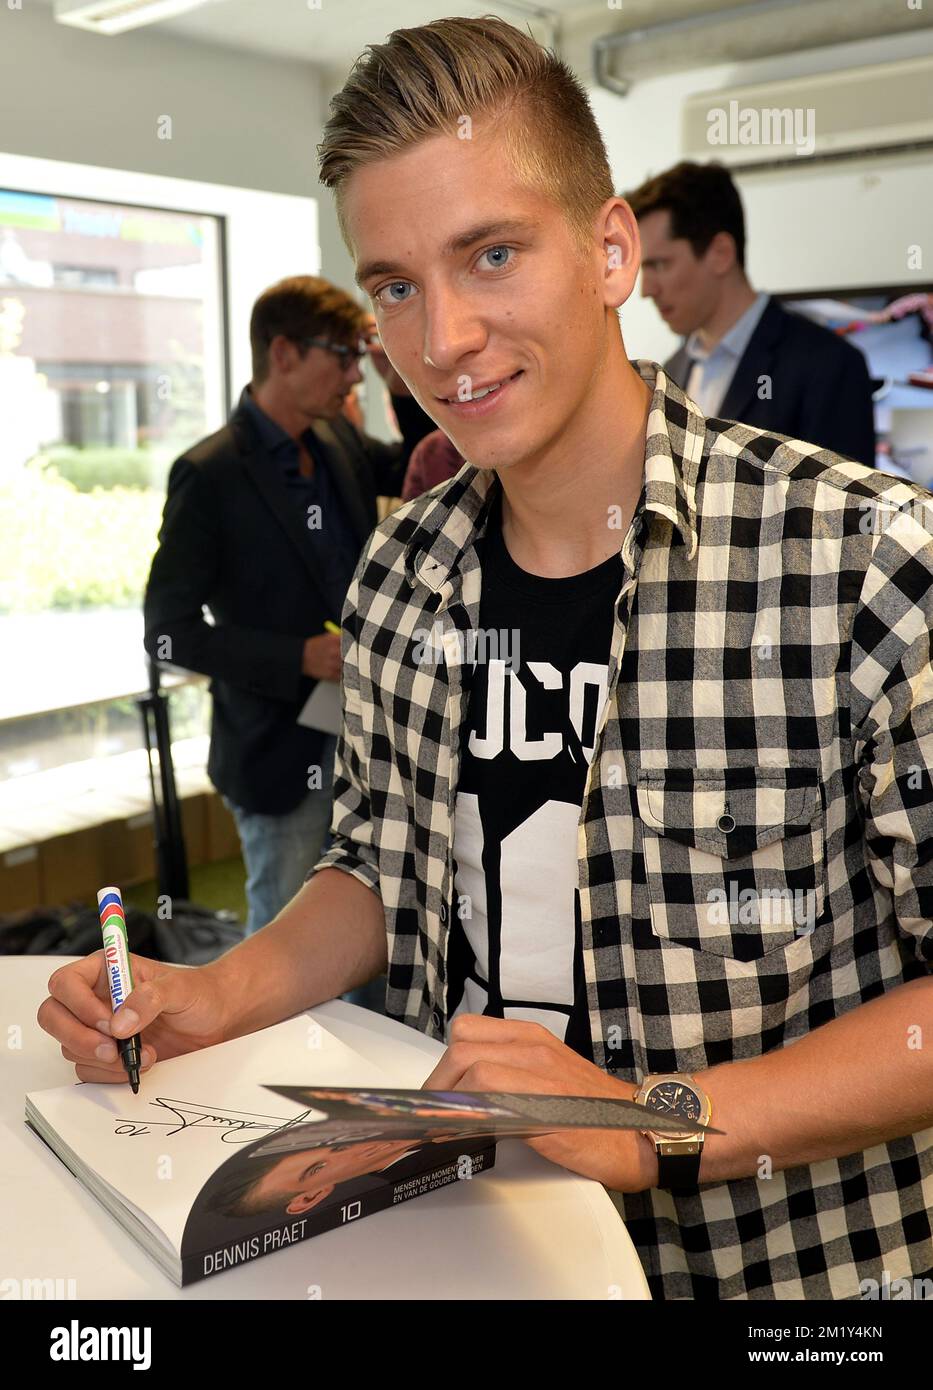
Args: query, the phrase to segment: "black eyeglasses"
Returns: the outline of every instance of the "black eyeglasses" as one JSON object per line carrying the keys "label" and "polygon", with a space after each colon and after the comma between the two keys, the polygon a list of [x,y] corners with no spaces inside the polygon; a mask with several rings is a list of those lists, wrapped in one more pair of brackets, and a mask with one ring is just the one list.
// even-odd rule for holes
{"label": "black eyeglasses", "polygon": [[335,344],[328,340],[321,338],[307,338],[298,340],[301,347],[317,346],[330,351],[338,357],[344,369],[356,364],[368,355],[368,349],[365,340],[360,339],[357,347],[353,348],[343,345]]}

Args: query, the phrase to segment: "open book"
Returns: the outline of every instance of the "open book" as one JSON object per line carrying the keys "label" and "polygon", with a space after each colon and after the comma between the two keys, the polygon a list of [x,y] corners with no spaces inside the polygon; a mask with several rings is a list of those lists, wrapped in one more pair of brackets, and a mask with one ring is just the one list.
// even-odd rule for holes
{"label": "open book", "polygon": [[[482,1174],[494,1165],[496,1138],[533,1136],[568,1128],[646,1128],[645,1108],[625,1100],[392,1089],[390,1078],[305,1015],[233,1041],[162,1062],[140,1077],[140,1092],[134,1097],[128,1085],[79,1083],[26,1095],[26,1121],[176,1285],[185,1285],[461,1179]],[[697,1126],[651,1112],[650,1127],[680,1134]]]}

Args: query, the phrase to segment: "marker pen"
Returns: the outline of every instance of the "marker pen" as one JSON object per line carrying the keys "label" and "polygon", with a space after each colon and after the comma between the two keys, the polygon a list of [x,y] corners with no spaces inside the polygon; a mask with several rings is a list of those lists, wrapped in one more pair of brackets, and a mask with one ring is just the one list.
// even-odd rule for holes
{"label": "marker pen", "polygon": [[337,635],[341,635],[341,628],[336,624],[330,620],[326,620],[324,623],[325,630],[330,633]]}
{"label": "marker pen", "polygon": [[[98,891],[98,904],[103,940],[106,973],[114,1012],[121,1006],[134,988],[133,984],[126,931],[125,913],[119,888],[109,886]],[[113,1038],[128,1074],[133,1093],[138,1093],[141,1043],[140,1033],[125,1039]]]}

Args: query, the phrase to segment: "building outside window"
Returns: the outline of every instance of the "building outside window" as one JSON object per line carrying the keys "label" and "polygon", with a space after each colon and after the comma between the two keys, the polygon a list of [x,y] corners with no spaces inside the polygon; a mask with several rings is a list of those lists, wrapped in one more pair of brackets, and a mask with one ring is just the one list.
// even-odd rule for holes
{"label": "building outside window", "polygon": [[[161,516],[168,470],[177,454],[224,422],[226,411],[221,255],[223,228],[221,217],[0,189],[0,519],[0,637],[4,674],[0,687],[0,831],[20,809],[54,792],[69,796],[107,779],[107,760],[141,752],[141,725],[133,696],[147,681],[140,606]],[[173,696],[173,737],[189,741],[199,758],[206,751],[207,693],[202,681],[179,686]]]}

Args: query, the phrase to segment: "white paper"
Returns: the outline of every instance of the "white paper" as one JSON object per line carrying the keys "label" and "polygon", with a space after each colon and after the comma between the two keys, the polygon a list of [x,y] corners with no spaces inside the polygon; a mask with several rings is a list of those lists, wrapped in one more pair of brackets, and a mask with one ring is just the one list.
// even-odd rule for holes
{"label": "white paper", "polygon": [[[240,1144],[252,1142],[308,1109],[274,1094],[265,1086],[279,1084],[364,1087],[391,1086],[392,1082],[381,1069],[349,1048],[314,1020],[304,1015],[243,1037],[161,1062],[140,1077],[140,1092],[134,1097],[129,1085],[82,1083],[28,1094],[30,1102],[81,1163],[142,1215],[146,1225],[162,1231],[177,1252],[191,1205],[209,1176]],[[172,1181],[165,1180],[164,1159],[170,1160]]]}
{"label": "white paper", "polygon": [[329,734],[336,735],[340,732],[342,717],[339,684],[328,680],[319,680],[298,715],[297,723],[302,726],[317,729]]}

